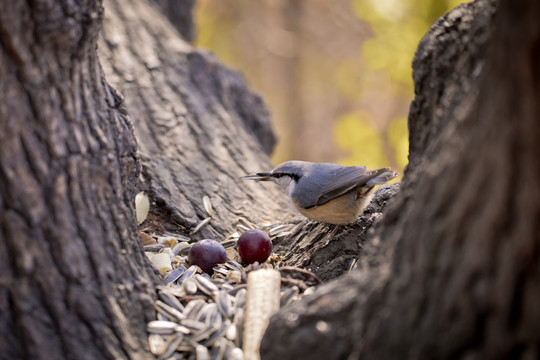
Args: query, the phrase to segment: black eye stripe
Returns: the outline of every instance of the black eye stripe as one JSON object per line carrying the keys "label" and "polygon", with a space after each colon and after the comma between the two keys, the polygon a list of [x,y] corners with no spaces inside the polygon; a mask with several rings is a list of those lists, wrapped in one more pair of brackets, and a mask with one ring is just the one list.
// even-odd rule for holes
{"label": "black eye stripe", "polygon": [[273,173],[272,176],[276,178],[280,178],[284,176],[286,176],[290,177],[295,180],[298,181],[300,177],[296,174],[286,173],[280,172],[276,172],[278,173]]}

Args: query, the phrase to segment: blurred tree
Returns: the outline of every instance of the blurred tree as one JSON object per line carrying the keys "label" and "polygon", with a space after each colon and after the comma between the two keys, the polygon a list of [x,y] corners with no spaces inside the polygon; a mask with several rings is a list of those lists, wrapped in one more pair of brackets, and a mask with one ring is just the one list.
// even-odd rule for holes
{"label": "blurred tree", "polygon": [[279,142],[272,158],[276,163],[293,158],[314,161],[332,161],[347,164],[364,164],[371,167],[391,166],[395,168],[403,168],[407,161],[407,130],[405,118],[412,96],[411,61],[419,39],[435,19],[460,2],[455,0],[432,1],[428,0],[338,0],[331,3],[323,0],[303,1],[269,0],[254,2],[243,0],[226,3],[214,0],[200,0],[197,5],[198,45],[214,51],[225,62],[241,70],[256,89],[262,92],[272,111]]}

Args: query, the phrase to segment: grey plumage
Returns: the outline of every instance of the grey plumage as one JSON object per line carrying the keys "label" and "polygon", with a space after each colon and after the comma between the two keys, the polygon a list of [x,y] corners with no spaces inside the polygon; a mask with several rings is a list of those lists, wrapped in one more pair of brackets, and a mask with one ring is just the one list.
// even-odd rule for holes
{"label": "grey plumage", "polygon": [[374,186],[382,184],[396,177],[397,173],[387,168],[383,168],[371,171],[364,166],[342,166],[330,163],[314,163],[302,161],[288,161],[279,165],[270,172],[261,172],[254,175],[245,176],[244,179],[263,180],[272,180],[287,190],[291,200],[301,213],[310,218],[325,222],[340,224],[354,221],[359,212],[363,211],[372,195],[371,191]]}

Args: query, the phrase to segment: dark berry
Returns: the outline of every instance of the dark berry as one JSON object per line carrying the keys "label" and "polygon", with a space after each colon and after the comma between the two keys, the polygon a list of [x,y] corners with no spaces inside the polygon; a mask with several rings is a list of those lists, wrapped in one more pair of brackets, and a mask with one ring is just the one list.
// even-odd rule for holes
{"label": "dark berry", "polygon": [[221,244],[214,240],[207,239],[196,242],[190,249],[188,255],[188,260],[190,264],[199,266],[205,273],[212,274],[213,272],[213,268],[218,264],[226,262],[227,258],[225,248]]}
{"label": "dark berry", "polygon": [[263,263],[270,256],[272,249],[272,243],[267,233],[259,230],[248,230],[240,236],[237,243],[238,245],[238,251],[240,256],[245,263],[251,264],[255,262]]}

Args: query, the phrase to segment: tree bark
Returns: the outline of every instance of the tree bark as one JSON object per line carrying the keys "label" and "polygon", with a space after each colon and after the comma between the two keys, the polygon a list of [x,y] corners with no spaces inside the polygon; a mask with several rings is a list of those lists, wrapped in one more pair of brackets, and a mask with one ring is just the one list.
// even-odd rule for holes
{"label": "tree bark", "polygon": [[410,163],[401,186],[401,192],[389,206],[380,224],[378,233],[364,249],[359,271],[320,288],[314,295],[281,311],[272,318],[262,344],[262,357],[270,359],[317,358],[337,359],[346,358],[386,359],[391,358],[460,358],[475,359],[498,358],[539,358],[540,352],[539,277],[540,191],[538,187],[540,146],[540,25],[537,20],[540,15],[540,4],[535,1],[499,1],[496,18],[491,26],[495,2],[478,0],[453,10],[434,25],[421,43],[413,64],[416,96],[409,116],[410,142]]}
{"label": "tree bark", "polygon": [[80,4],[67,1],[17,2],[0,0],[0,153],[0,309],[0,357],[14,359],[46,359],[147,358],[144,324],[152,318],[153,283],[158,279],[147,263],[138,240],[133,201],[140,169],[132,127],[123,108],[121,96],[105,81],[96,52],[96,41],[103,13],[100,0]]}
{"label": "tree bark", "polygon": [[[155,6],[144,0],[133,1],[128,8],[119,0],[109,0],[105,2],[106,13],[99,52],[108,78],[126,98],[126,108],[131,115],[142,161],[144,187],[152,200],[152,215],[148,224],[158,225],[150,229],[157,231],[168,230],[190,236],[194,239],[213,238],[220,240],[236,230],[235,225],[242,216],[255,224],[264,220],[284,222],[299,218],[283,192],[276,185],[241,181],[241,176],[259,171],[267,171],[272,168],[268,156],[275,143],[268,112],[260,97],[248,90],[241,75],[224,67],[209,53],[197,50],[177,36],[177,32]],[[195,235],[189,234],[207,216],[201,200],[205,195],[209,197],[215,210],[211,222]]]}

